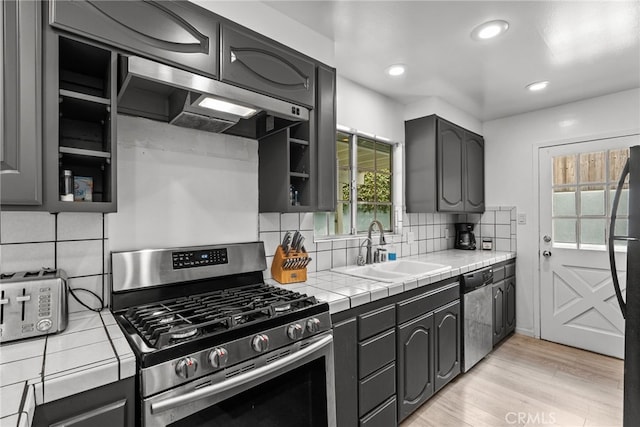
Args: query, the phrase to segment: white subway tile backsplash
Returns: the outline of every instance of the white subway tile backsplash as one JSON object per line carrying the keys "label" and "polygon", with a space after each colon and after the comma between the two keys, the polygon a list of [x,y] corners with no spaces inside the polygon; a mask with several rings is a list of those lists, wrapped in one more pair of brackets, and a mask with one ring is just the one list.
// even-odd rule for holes
{"label": "white subway tile backsplash", "polygon": [[495,211],[486,211],[484,212],[486,213],[482,214],[481,221],[482,224],[495,224]]}
{"label": "white subway tile backsplash", "polygon": [[[93,276],[88,276],[72,278],[69,279],[69,287],[73,290],[75,295],[81,302],[90,307],[96,309],[100,308],[100,302],[90,293],[80,289],[85,289],[96,294],[104,301],[103,282],[103,275],[95,275]],[[82,306],[71,294],[68,301],[68,307],[69,313],[77,312],[86,310],[86,307]]]}
{"label": "white subway tile backsplash", "polygon": [[427,223],[426,213],[418,213],[418,225],[426,225]]}
{"label": "white subway tile backsplash", "polygon": [[44,243],[5,244],[0,247],[0,270],[4,273],[24,271],[36,271],[45,268],[55,268],[55,244],[52,242]]}
{"label": "white subway tile backsplash", "polygon": [[493,224],[482,224],[480,228],[480,234],[482,238],[486,237],[491,238],[495,237],[495,225]]}
{"label": "white subway tile backsplash", "polygon": [[299,230],[300,226],[299,213],[285,213],[281,214],[280,221],[281,231],[292,231]]}
{"label": "white subway tile backsplash", "polygon": [[494,241],[495,249],[498,251],[510,251],[511,249],[511,240],[509,239],[496,238]]}
{"label": "white subway tile backsplash", "polygon": [[427,225],[419,225],[418,228],[418,240],[423,240],[427,239]]}
{"label": "white subway tile backsplash", "polygon": [[511,217],[511,212],[509,211],[496,211],[496,224],[510,225]]}
{"label": "white subway tile backsplash", "polygon": [[278,246],[282,242],[281,233],[278,231],[271,231],[267,232],[259,232],[259,240],[264,242],[265,251],[265,255],[270,256],[274,255]]}
{"label": "white subway tile backsplash", "polygon": [[51,214],[43,212],[20,212],[4,211],[0,213],[0,243],[4,244],[11,243],[25,243],[55,241],[55,216]]}
{"label": "white subway tile backsplash", "polygon": [[57,266],[65,271],[69,277],[83,276],[103,274],[103,244],[102,240],[86,240],[84,241],[65,241],[56,243],[57,247]]}
{"label": "white subway tile backsplash", "polygon": [[321,252],[316,252],[317,256],[316,257],[316,261],[317,271],[328,270],[332,268],[331,266],[332,258],[331,251],[319,251]]}
{"label": "white subway tile backsplash", "polygon": [[280,213],[259,213],[259,231],[261,232],[276,231],[280,231]]}
{"label": "white subway tile backsplash", "polygon": [[511,226],[509,225],[505,225],[499,224],[495,226],[496,233],[496,237],[501,238],[510,238],[511,234]]}
{"label": "white subway tile backsplash", "polygon": [[70,212],[72,213],[63,212],[58,214],[57,231],[57,241],[73,240],[101,239],[103,236],[103,214],[99,213],[82,213]]}
{"label": "white subway tile backsplash", "polygon": [[427,253],[427,241],[426,239],[424,240],[419,240],[418,243],[418,250],[419,254],[423,254]]}
{"label": "white subway tile backsplash", "polygon": [[307,213],[300,213],[300,225],[299,229],[302,230],[309,230],[313,231],[314,227],[314,215],[311,211]]}
{"label": "white subway tile backsplash", "polygon": [[332,257],[332,268],[336,268],[346,266],[347,264],[347,253],[346,249],[341,249],[339,250],[335,250],[331,251]]}
{"label": "white subway tile backsplash", "polygon": [[332,242],[332,250],[337,250],[346,249],[347,245],[346,240],[335,240],[333,241]]}

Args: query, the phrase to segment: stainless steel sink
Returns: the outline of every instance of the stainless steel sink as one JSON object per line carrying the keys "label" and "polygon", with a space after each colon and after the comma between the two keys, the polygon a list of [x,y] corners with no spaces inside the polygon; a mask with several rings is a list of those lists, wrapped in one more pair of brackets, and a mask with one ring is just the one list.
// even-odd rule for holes
{"label": "stainless steel sink", "polygon": [[399,260],[397,261],[391,261],[383,263],[360,266],[349,266],[332,269],[332,271],[363,278],[391,283],[443,272],[450,270],[451,266],[447,265],[417,261],[409,260]]}

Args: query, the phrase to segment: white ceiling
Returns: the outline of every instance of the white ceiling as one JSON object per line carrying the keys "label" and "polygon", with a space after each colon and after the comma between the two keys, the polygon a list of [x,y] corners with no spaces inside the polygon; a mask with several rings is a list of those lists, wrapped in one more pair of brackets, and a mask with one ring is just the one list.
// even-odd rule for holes
{"label": "white ceiling", "polygon": [[[482,120],[489,120],[634,88],[640,87],[640,1],[329,1],[267,1],[266,4],[335,41],[335,65],[341,75],[405,104],[427,97],[438,97]],[[501,18],[511,23],[508,31],[496,39],[479,42],[470,38],[472,29],[483,22]],[[385,74],[385,69],[393,63],[404,63],[408,69],[404,76],[393,78]],[[528,83],[546,79],[551,83],[545,91],[532,93],[524,89]]]}

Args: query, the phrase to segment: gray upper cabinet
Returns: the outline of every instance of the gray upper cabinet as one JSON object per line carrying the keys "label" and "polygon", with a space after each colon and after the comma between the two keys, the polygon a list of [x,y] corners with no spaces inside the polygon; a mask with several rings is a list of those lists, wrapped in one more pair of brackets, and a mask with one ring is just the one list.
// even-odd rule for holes
{"label": "gray upper cabinet", "polygon": [[142,56],[152,58],[213,77],[218,77],[218,41],[219,22],[216,15],[186,1],[154,1],[150,0],[110,1],[80,0],[82,1],[51,1],[50,24],[54,27],[75,33]]}
{"label": "gray upper cabinet", "polygon": [[484,212],[485,208],[484,199],[484,142],[483,138],[475,134],[469,132],[465,132],[464,148],[465,152],[464,163],[466,166],[464,175],[465,201],[465,206],[464,210],[467,212]]}
{"label": "gray upper cabinet", "polygon": [[463,183],[464,167],[463,161],[464,139],[464,130],[456,126],[444,121],[440,121],[438,125],[437,150],[438,159],[437,168],[438,172],[438,211],[464,211],[464,187]]}
{"label": "gray upper cabinet", "polygon": [[482,137],[434,115],[405,121],[406,171],[406,200],[408,212],[484,212],[484,141]]}
{"label": "gray upper cabinet", "polygon": [[317,69],[317,79],[316,118],[317,136],[316,140],[317,152],[317,167],[316,171],[317,189],[317,211],[334,211],[336,204],[336,82],[336,71],[332,68],[321,65]]}
{"label": "gray upper cabinet", "polygon": [[6,205],[40,205],[42,201],[42,173],[41,148],[42,144],[41,101],[41,3],[34,1],[21,1],[7,0],[0,5],[0,17],[2,40],[0,44],[0,51],[4,64],[0,72],[0,96],[2,100],[2,110],[0,114],[0,164],[1,204]]}
{"label": "gray upper cabinet", "polygon": [[239,86],[289,101],[311,107],[315,107],[315,76],[316,68],[314,62],[275,42],[243,28],[239,26],[224,23],[222,27],[221,80]]}

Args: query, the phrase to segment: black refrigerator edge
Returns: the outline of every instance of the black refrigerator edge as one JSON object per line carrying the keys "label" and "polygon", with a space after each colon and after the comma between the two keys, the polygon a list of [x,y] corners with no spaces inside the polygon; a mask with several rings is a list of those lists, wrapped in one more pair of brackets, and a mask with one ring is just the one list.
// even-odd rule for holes
{"label": "black refrigerator edge", "polygon": [[[640,419],[640,146],[632,146],[630,150],[630,155],[620,178],[614,199],[612,210],[608,245],[612,276],[617,298],[623,315],[625,319],[625,329],[623,427],[635,427]],[[627,173],[629,177],[629,189],[628,193],[629,213],[628,236],[616,236],[614,231],[618,204]],[[626,300],[622,296],[618,280],[614,254],[614,244],[616,240],[627,242]]]}

